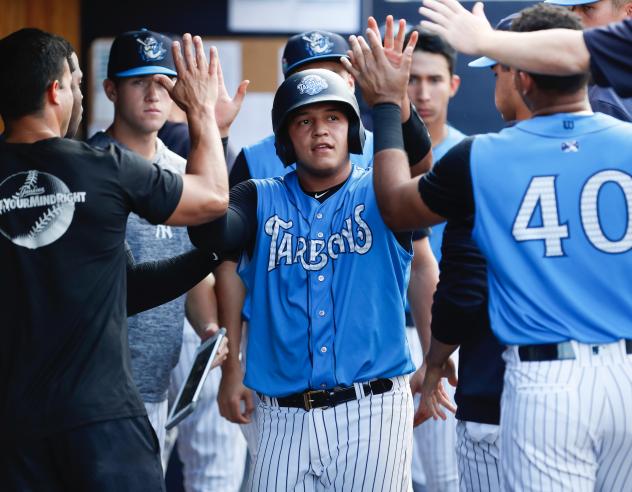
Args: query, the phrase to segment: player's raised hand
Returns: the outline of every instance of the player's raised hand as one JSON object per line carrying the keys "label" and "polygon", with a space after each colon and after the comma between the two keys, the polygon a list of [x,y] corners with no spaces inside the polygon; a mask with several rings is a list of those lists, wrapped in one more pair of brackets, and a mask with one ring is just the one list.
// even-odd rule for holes
{"label": "player's raised hand", "polygon": [[423,383],[421,387],[421,399],[420,404],[414,416],[414,425],[417,426],[430,418],[446,420],[447,417],[443,411],[443,407],[452,413],[456,412],[454,405],[444,388],[442,379],[447,378],[449,383],[454,386],[457,384],[456,371],[454,364],[450,358],[441,366],[435,366],[431,365],[426,367]]}
{"label": "player's raised hand", "polygon": [[394,19],[392,15],[387,15],[385,23],[385,33],[384,38],[382,41],[378,24],[375,18],[370,16],[367,23],[367,28],[373,30],[383,44],[384,52],[388,60],[396,67],[400,65],[403,54],[405,37],[406,33],[406,23],[405,19],[400,19],[398,22],[398,30],[397,35],[395,35],[394,24]]}
{"label": "player's raised hand", "polygon": [[423,0],[423,5],[418,12],[428,19],[421,22],[421,27],[442,37],[457,50],[466,54],[479,55],[485,43],[486,38],[493,30],[485,15],[482,2],[476,2],[471,13],[467,10],[456,0]]}
{"label": "player's raised hand", "polygon": [[165,87],[176,104],[190,117],[195,115],[197,111],[214,110],[217,102],[219,89],[218,80],[218,74],[219,58],[215,47],[211,48],[208,62],[205,55],[201,38],[197,36],[192,37],[189,33],[183,35],[182,44],[182,51],[177,41],[172,44],[172,50],[174,62],[178,76],[175,82],[170,78],[164,75],[154,75],[155,80]]}
{"label": "player's raised hand", "polygon": [[229,368],[224,364],[222,376],[218,392],[218,404],[221,416],[234,423],[241,424],[246,424],[251,422],[251,416],[254,410],[254,399],[253,392],[243,384],[243,371],[239,368],[235,367]]}
{"label": "player's raised hand", "polygon": [[240,83],[234,96],[231,98],[225,86],[221,64],[222,63],[218,63],[218,96],[215,108],[215,114],[221,137],[227,137],[231,126],[239,112],[246,94],[247,88],[250,82],[249,80],[244,80]]}
{"label": "player's raised hand", "polygon": [[394,103],[400,105],[406,99],[406,95],[413,50],[417,40],[417,35],[413,33],[408,44],[402,53],[400,63],[394,63],[387,58],[379,36],[372,28],[366,30],[366,40],[361,36],[351,36],[349,40],[351,47],[350,53],[351,61],[341,57],[341,62],[354,77],[359,84],[366,102],[371,106],[381,103]]}

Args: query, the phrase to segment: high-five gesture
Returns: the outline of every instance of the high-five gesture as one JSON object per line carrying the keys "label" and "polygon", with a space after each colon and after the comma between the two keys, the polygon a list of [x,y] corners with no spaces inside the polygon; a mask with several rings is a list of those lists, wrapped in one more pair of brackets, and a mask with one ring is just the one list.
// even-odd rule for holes
{"label": "high-five gesture", "polygon": [[154,75],[155,79],[166,88],[175,103],[190,116],[200,110],[209,109],[214,111],[219,96],[219,58],[215,47],[211,48],[208,62],[205,55],[201,38],[197,36],[192,37],[189,33],[183,35],[181,52],[180,42],[175,41],[172,45],[172,53],[178,77],[176,82],[164,75]]}
{"label": "high-five gesture", "polygon": [[423,0],[423,7],[419,8],[420,13],[428,19],[421,22],[421,26],[425,29],[444,38],[457,50],[469,54],[480,54],[488,35],[493,34],[493,30],[485,15],[482,2],[476,2],[471,13],[456,0]]}
{"label": "high-five gesture", "polygon": [[370,106],[381,103],[394,103],[401,106],[407,99],[406,91],[408,82],[413,50],[417,40],[417,33],[412,34],[408,44],[399,56],[396,52],[397,43],[392,36],[392,30],[387,36],[388,40],[387,44],[388,48],[383,47],[378,32],[369,24],[366,34],[366,39],[361,36],[351,36],[349,40],[351,47],[350,56],[351,60],[340,59],[347,69],[359,83],[364,98]]}
{"label": "high-five gesture", "polygon": [[247,88],[250,82],[249,80],[244,80],[240,83],[234,96],[231,98],[225,86],[221,64],[222,63],[218,63],[218,85],[219,91],[215,109],[215,113],[221,137],[226,137],[231,126],[239,112],[246,94]]}

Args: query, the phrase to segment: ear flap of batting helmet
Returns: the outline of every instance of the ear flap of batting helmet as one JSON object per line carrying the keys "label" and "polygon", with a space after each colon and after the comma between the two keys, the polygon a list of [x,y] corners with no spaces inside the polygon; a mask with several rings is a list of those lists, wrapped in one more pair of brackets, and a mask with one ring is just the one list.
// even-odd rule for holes
{"label": "ear flap of batting helmet", "polygon": [[331,71],[323,69],[312,69],[296,73],[287,78],[276,92],[272,110],[272,123],[275,136],[275,146],[277,154],[286,167],[296,161],[296,155],[287,131],[287,121],[292,112],[304,106],[322,102],[332,102],[341,103],[345,106],[349,121],[348,147],[350,153],[362,154],[365,138],[365,130],[362,124],[357,99],[345,81],[337,74]]}

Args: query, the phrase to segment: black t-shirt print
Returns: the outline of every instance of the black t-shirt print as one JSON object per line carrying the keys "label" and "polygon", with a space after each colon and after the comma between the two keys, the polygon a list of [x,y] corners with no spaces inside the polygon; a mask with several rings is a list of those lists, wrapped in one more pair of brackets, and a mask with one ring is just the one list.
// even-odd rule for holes
{"label": "black t-shirt print", "polygon": [[130,376],[126,318],[126,258],[124,245],[126,218],[131,210],[153,223],[162,223],[174,212],[182,192],[182,178],[153,165],[134,154],[111,147],[102,152],[80,142],[55,138],[31,144],[0,144],[0,265],[0,311],[3,317],[0,351],[0,415],[12,436],[44,435],[94,421],[144,414],[144,409]]}

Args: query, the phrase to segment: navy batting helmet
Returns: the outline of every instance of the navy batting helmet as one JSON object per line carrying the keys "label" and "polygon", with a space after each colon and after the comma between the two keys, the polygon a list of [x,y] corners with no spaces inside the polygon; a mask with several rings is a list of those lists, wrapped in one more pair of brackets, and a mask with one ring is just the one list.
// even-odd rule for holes
{"label": "navy batting helmet", "polygon": [[348,138],[349,153],[362,154],[365,137],[365,131],[360,118],[360,111],[356,97],[342,77],[331,71],[324,69],[308,69],[292,75],[286,79],[276,92],[272,109],[272,123],[275,136],[275,143],[276,153],[285,166],[292,164],[296,161],[296,155],[287,131],[287,120],[291,113],[300,108],[309,105],[322,102],[334,102],[343,104],[349,121]]}
{"label": "navy batting helmet", "polygon": [[283,53],[282,62],[283,75],[287,78],[289,73],[306,64],[316,61],[332,60],[337,61],[342,57],[348,57],[347,52],[350,48],[346,40],[338,34],[326,31],[310,31],[293,35],[287,42]]}

